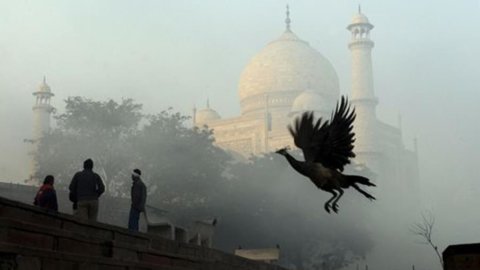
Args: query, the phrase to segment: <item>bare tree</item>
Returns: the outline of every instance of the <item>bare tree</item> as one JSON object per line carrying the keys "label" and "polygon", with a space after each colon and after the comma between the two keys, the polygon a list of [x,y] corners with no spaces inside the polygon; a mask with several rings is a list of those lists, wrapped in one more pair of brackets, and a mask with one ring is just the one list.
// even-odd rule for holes
{"label": "bare tree", "polygon": [[415,223],[411,226],[410,230],[414,235],[418,236],[423,239],[422,243],[425,244],[430,245],[434,250],[439,259],[439,261],[443,270],[443,260],[438,248],[433,242],[432,237],[433,229],[435,222],[435,218],[433,214],[428,211],[421,214],[422,218],[422,221]]}

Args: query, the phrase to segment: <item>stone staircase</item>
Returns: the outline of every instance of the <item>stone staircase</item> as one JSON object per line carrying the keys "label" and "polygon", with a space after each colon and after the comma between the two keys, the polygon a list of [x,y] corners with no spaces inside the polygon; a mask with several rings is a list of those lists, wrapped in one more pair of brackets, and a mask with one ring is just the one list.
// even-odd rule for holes
{"label": "stone staircase", "polygon": [[179,270],[283,270],[278,266],[253,261],[212,249],[165,239],[155,235],[140,233],[132,233],[125,229],[110,225],[77,219],[70,215],[52,212],[22,203],[6,199],[0,197],[0,269],[57,270],[141,270],[154,269]]}

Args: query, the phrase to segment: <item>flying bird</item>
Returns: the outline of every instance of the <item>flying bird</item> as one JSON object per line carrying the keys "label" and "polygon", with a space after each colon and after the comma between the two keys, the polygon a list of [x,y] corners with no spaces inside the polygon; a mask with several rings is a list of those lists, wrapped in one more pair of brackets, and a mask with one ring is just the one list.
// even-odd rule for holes
{"label": "flying bird", "polygon": [[360,188],[358,184],[369,186],[376,186],[368,178],[356,175],[346,175],[342,173],[345,165],[349,163],[351,158],[355,157],[353,150],[354,137],[353,128],[353,123],[356,116],[354,109],[350,109],[347,98],[342,96],[341,101],[337,105],[333,113],[330,121],[325,121],[321,118],[315,121],[313,112],[309,111],[304,113],[295,120],[293,128],[290,124],[288,128],[294,140],[295,145],[303,151],[305,161],[300,161],[296,159],[288,153],[288,146],[275,152],[285,156],[290,165],[299,173],[307,177],[320,189],[333,195],[324,205],[325,210],[330,214],[330,207],[336,214],[338,211],[338,202],[344,193],[343,189],[347,189],[352,187],[369,199],[376,200],[373,196]]}

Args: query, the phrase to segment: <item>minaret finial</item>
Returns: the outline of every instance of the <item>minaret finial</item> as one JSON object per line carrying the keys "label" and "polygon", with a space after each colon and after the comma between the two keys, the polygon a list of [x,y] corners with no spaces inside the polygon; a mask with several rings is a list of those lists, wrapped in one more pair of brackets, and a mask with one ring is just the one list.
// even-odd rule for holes
{"label": "minaret finial", "polygon": [[286,17],[285,21],[286,25],[286,31],[291,31],[290,25],[291,21],[290,16],[289,6],[287,3],[286,8]]}

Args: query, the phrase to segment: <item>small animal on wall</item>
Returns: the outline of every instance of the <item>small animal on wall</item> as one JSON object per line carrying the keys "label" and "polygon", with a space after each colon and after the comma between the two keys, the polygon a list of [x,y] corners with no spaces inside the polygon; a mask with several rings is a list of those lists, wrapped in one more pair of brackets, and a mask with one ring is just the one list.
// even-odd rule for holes
{"label": "small animal on wall", "polygon": [[296,160],[288,151],[288,146],[275,152],[286,157],[289,164],[299,173],[310,179],[319,189],[331,193],[332,197],[324,204],[324,208],[329,214],[332,209],[336,214],[338,211],[338,202],[344,193],[343,189],[347,189],[352,187],[369,199],[374,200],[373,196],[361,189],[359,185],[372,186],[376,186],[368,178],[356,175],[346,175],[342,173],[345,165],[350,163],[350,159],[356,156],[353,151],[354,135],[353,130],[353,123],[355,119],[355,110],[350,108],[347,98],[342,96],[341,101],[338,102],[335,110],[332,114],[330,121],[325,121],[321,118],[315,121],[313,112],[304,112],[302,115],[295,119],[294,126],[289,125],[288,128],[294,140],[295,145],[303,151],[304,161]]}
{"label": "small animal on wall", "polygon": [[188,242],[197,245],[211,248],[214,241],[212,241],[216,224],[218,219],[214,218],[213,219],[199,220],[194,222],[192,226],[189,230],[189,238]]}

